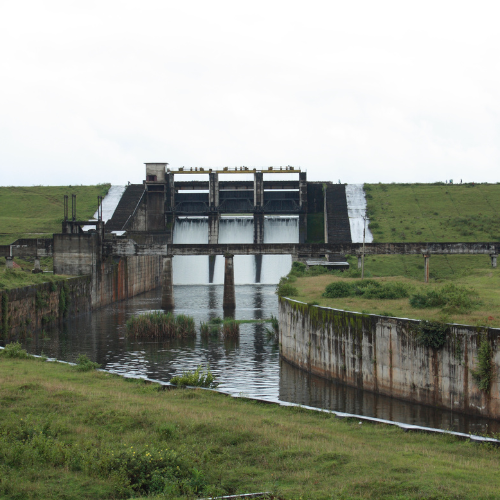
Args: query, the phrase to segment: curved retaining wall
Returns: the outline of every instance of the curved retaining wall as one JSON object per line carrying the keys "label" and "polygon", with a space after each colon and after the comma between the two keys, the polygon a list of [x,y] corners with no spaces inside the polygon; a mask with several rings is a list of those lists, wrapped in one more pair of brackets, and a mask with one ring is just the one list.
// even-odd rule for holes
{"label": "curved retaining wall", "polygon": [[[417,340],[419,320],[406,319],[364,314],[311,305],[279,297],[280,350],[282,358],[300,368],[328,379],[340,381],[352,386],[390,396],[470,414],[479,414],[488,418],[500,419],[499,377],[500,373],[500,329],[477,328],[469,326],[450,324],[446,344],[438,350],[421,345]],[[486,337],[492,347],[493,379],[489,394],[480,391],[472,378],[471,369],[476,368],[479,343]]]}

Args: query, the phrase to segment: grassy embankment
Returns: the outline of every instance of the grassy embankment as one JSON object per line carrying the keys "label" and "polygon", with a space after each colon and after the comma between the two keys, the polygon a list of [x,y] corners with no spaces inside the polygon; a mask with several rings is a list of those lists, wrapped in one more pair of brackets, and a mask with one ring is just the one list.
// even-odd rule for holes
{"label": "grassy embankment", "polygon": [[[475,185],[370,184],[365,186],[370,227],[376,242],[407,242],[500,241],[500,185],[485,184]],[[368,256],[365,260],[365,276],[385,281],[398,281],[410,284],[417,291],[432,288],[438,289],[448,282],[452,282],[459,286],[472,287],[478,292],[482,303],[479,307],[469,312],[445,312],[441,309],[413,309],[407,299],[389,300],[377,300],[358,298],[346,298],[328,299],[321,296],[327,284],[333,281],[346,279],[329,275],[299,278],[294,285],[299,292],[296,298],[306,302],[317,302],[322,305],[343,309],[421,319],[454,321],[459,323],[478,324],[500,327],[500,271],[492,268],[490,257],[486,255],[468,255],[432,256],[430,260],[431,284],[423,285],[424,267],[423,257],[417,255],[399,256]],[[353,257],[348,259],[353,270],[357,269],[357,259]]]}
{"label": "grassy embankment", "polygon": [[[452,437],[403,432],[397,428],[335,418],[331,415],[234,399],[215,393],[198,390],[161,391],[159,386],[129,381],[101,372],[80,372],[69,366],[0,356],[0,497],[5,498],[45,498],[88,499],[140,497],[150,493],[149,498],[191,498],[219,493],[270,491],[280,498],[337,499],[417,499],[430,498],[477,499],[496,498],[500,487],[500,449],[459,441]],[[169,495],[155,497],[161,489]]]}
{"label": "grassy embankment", "polygon": [[[0,245],[10,244],[20,238],[50,238],[53,234],[61,232],[61,223],[63,219],[63,195],[77,194],[77,216],[80,221],[91,218],[95,212],[97,205],[97,196],[105,196],[111,184],[104,184],[94,186],[45,186],[23,187],[0,187]],[[21,270],[5,272],[5,258],[0,258],[0,289],[16,288],[51,280],[47,276],[33,275],[30,272],[33,267],[33,260],[24,260],[16,258],[15,262],[21,266]],[[42,269],[52,271],[52,258],[43,258],[41,262]]]}

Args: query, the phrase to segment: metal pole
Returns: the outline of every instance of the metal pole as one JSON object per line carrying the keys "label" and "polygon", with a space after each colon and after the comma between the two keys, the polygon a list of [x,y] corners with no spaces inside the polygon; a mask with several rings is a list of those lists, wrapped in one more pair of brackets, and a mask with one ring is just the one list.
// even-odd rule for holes
{"label": "metal pole", "polygon": [[366,213],[363,218],[364,222],[363,233],[363,246],[362,250],[361,269],[361,279],[364,279],[364,267],[365,247],[365,240],[366,220]]}

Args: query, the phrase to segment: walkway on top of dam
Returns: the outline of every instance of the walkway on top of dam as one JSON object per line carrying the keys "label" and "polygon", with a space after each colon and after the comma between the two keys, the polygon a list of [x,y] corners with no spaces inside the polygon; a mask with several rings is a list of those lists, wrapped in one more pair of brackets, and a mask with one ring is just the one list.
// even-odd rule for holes
{"label": "walkway on top of dam", "polygon": [[[350,255],[360,255],[363,251],[363,243],[305,244],[291,243],[251,244],[199,244],[193,243],[168,245],[162,242],[141,244],[131,239],[117,239],[103,242],[104,254],[118,256],[147,255],[222,255],[226,254],[239,255],[277,255],[281,254],[304,255],[327,255],[331,254]],[[483,242],[485,243],[370,243],[364,245],[364,253],[368,255],[375,254],[382,255],[401,254],[425,255],[436,254],[474,254],[497,255],[500,248],[500,243]]]}

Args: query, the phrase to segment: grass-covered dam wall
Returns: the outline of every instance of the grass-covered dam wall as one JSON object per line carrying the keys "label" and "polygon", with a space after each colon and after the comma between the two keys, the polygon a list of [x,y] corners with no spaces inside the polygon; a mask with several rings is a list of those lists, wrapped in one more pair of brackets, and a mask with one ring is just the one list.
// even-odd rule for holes
{"label": "grass-covered dam wall", "polygon": [[317,375],[362,389],[410,401],[444,408],[463,413],[476,414],[500,420],[500,398],[499,394],[500,354],[499,347],[500,329],[482,328],[453,324],[444,324],[358,313],[311,305],[281,297],[279,302],[280,346],[282,358],[296,366]]}

